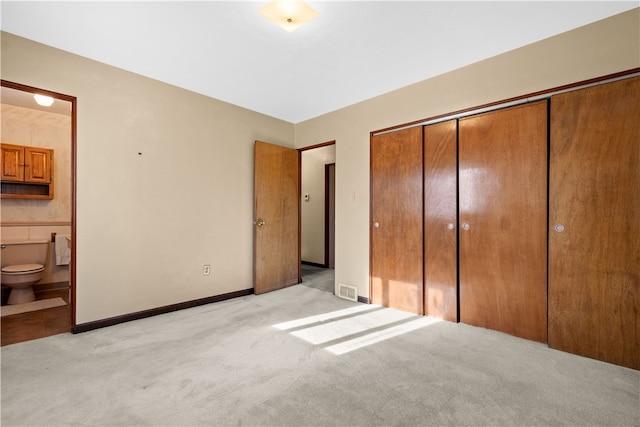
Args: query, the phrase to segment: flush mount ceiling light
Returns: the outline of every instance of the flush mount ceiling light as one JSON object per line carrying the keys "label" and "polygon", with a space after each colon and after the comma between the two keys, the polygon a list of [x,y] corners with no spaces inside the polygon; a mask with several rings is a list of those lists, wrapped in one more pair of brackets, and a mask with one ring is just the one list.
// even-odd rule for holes
{"label": "flush mount ceiling light", "polygon": [[52,105],[54,101],[55,100],[51,97],[47,96],[38,94],[35,94],[34,97],[35,100],[39,105],[48,107]]}
{"label": "flush mount ceiling light", "polygon": [[288,32],[291,33],[305,24],[316,18],[318,14],[315,10],[302,1],[272,1],[260,9],[260,13],[271,21],[275,23]]}

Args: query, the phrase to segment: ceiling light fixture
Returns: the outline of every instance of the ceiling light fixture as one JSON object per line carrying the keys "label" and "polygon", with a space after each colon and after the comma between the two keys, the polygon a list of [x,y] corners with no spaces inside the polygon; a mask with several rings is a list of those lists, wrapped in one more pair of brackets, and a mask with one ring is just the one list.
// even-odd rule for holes
{"label": "ceiling light fixture", "polygon": [[288,32],[291,33],[305,24],[316,18],[318,14],[315,10],[302,1],[272,1],[259,10],[262,15]]}
{"label": "ceiling light fixture", "polygon": [[47,96],[38,94],[34,94],[34,98],[35,100],[39,105],[48,107],[52,105],[54,101],[54,98]]}

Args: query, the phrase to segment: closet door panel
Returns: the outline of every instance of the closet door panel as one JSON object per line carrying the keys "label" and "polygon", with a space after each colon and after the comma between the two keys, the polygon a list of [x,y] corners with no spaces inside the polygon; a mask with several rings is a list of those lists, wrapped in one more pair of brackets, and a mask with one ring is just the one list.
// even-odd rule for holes
{"label": "closet door panel", "polygon": [[416,127],[374,136],[371,139],[371,250],[370,265],[371,297],[373,303],[423,315],[423,221],[422,217],[423,205],[423,164],[422,127]]}
{"label": "closet door panel", "polygon": [[457,321],[457,151],[457,122],[454,120],[427,126],[423,128],[424,140],[424,239],[425,311],[427,315],[450,321]]}
{"label": "closet door panel", "polygon": [[547,102],[540,102],[504,109],[459,120],[459,142],[460,312],[460,320],[465,323],[497,330],[520,337],[541,342],[547,342],[546,272],[547,230]]}
{"label": "closet door panel", "polygon": [[640,80],[636,77],[553,96],[551,102],[550,208],[549,253],[549,345],[554,348],[633,368],[640,369]]}

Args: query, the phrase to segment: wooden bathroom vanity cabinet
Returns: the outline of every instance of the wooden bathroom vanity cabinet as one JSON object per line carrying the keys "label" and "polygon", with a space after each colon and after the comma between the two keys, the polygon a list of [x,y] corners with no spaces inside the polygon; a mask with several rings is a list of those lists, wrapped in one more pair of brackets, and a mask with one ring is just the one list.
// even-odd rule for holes
{"label": "wooden bathroom vanity cabinet", "polygon": [[54,192],[53,167],[53,149],[25,146],[1,143],[1,185],[0,198],[27,199],[53,199]]}

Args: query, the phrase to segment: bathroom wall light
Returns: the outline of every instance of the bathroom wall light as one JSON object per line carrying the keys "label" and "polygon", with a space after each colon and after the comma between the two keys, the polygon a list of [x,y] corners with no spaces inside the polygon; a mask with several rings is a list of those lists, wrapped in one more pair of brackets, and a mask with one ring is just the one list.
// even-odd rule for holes
{"label": "bathroom wall light", "polygon": [[35,94],[34,97],[35,100],[39,105],[48,107],[52,105],[54,101],[54,98],[48,96],[37,94]]}
{"label": "bathroom wall light", "polygon": [[278,1],[276,0],[269,3],[258,11],[267,18],[288,32],[291,33],[305,24],[316,18],[318,14],[315,10],[302,1]]}

